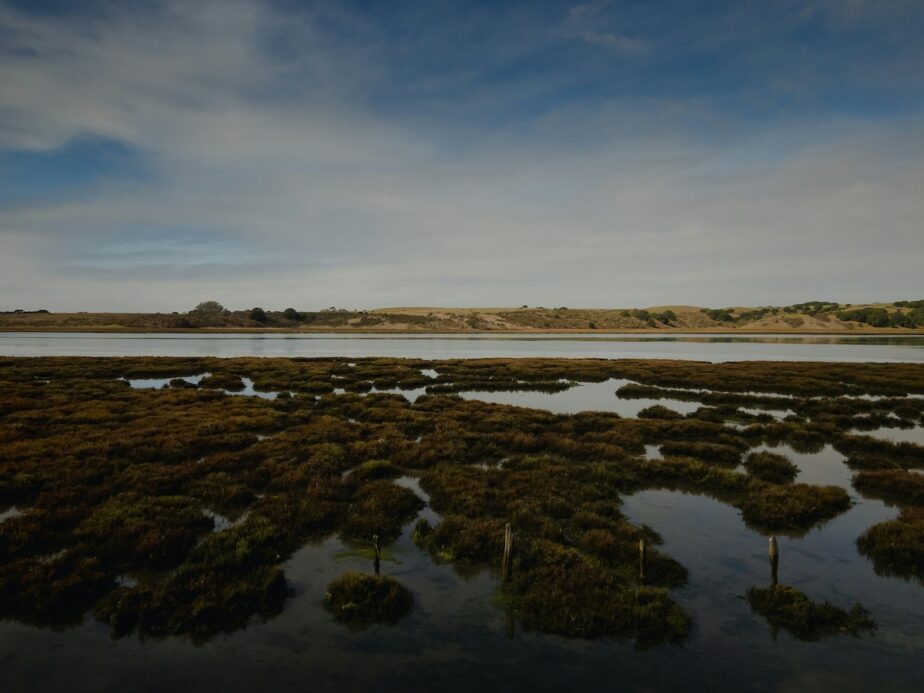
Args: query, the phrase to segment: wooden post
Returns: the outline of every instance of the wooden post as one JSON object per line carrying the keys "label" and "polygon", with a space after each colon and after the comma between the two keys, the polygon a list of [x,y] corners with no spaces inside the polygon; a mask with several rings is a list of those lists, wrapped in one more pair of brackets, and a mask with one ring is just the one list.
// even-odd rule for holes
{"label": "wooden post", "polygon": [[776,588],[778,581],[778,574],[779,552],[777,540],[774,536],[769,537],[768,551],[771,568],[771,586]]}
{"label": "wooden post", "polygon": [[647,564],[647,549],[645,539],[643,538],[639,540],[639,578],[642,583],[646,582]]}
{"label": "wooden post", "polygon": [[380,554],[379,535],[375,534],[377,535],[373,535],[374,557],[374,570],[376,576],[380,575]]}
{"label": "wooden post", "polygon": [[502,562],[502,570],[503,578],[506,579],[510,577],[511,571],[512,548],[513,540],[513,535],[510,523],[507,523],[505,527],[504,544],[504,552]]}

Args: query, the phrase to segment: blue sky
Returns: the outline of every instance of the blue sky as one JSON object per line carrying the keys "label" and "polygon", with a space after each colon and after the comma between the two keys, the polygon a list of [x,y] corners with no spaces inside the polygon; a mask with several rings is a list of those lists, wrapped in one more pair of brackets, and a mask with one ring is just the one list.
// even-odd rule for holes
{"label": "blue sky", "polygon": [[210,297],[234,307],[441,305],[645,306],[666,304],[763,305],[823,298],[852,302],[920,297],[924,207],[924,5],[916,0],[780,0],[712,2],[252,2],[0,2],[0,304],[58,310],[181,310]]}

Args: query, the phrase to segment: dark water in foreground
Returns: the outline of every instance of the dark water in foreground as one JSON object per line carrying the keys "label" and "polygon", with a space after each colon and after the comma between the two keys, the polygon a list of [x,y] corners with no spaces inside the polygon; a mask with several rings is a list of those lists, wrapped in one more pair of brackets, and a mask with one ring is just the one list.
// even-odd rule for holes
{"label": "dark water in foreground", "polygon": [[503,357],[620,358],[663,358],[711,361],[766,360],[917,362],[924,361],[924,336],[783,335],[659,334],[524,334],[516,335],[360,334],[191,334],[165,333],[155,334],[101,333],[0,333],[0,356],[196,356],[365,357],[413,357],[427,359]]}
{"label": "dark water in foreground", "polygon": [[[761,617],[752,613],[743,597],[749,588],[768,584],[767,537],[746,527],[737,510],[707,497],[667,491],[644,491],[624,499],[624,511],[634,522],[648,524],[664,537],[664,551],[689,568],[689,583],[672,594],[695,621],[691,639],[683,646],[664,646],[638,652],[627,641],[566,639],[522,630],[494,599],[499,577],[487,570],[463,575],[450,565],[438,565],[413,545],[409,523],[381,569],[404,583],[416,598],[413,611],[398,623],[355,630],[334,621],[322,605],[325,585],[348,569],[371,571],[371,561],[335,537],[303,547],[283,566],[294,593],[280,616],[201,644],[175,638],[140,640],[136,635],[113,641],[108,628],[88,616],[80,626],[60,631],[36,628],[9,621],[0,622],[0,691],[310,690],[314,691],[549,690],[837,690],[841,691],[924,690],[924,586],[916,582],[876,575],[870,562],[856,552],[855,539],[867,528],[898,513],[881,502],[865,500],[850,487],[851,472],[830,445],[815,454],[801,454],[784,446],[776,448],[800,466],[799,482],[843,485],[856,502],[851,510],[799,538],[780,537],[780,579],[818,601],[827,600],[845,609],[860,601],[878,622],[878,631],[858,638],[845,636],[812,643],[798,641],[784,631],[775,634]],[[584,409],[610,409],[632,417],[648,400],[620,400],[612,394],[622,382],[608,381],[557,393],[469,393],[465,396],[569,412]],[[878,435],[924,442],[921,428],[902,431],[880,431]],[[398,480],[427,498],[413,478]],[[438,517],[428,506],[420,513],[434,522]],[[661,401],[681,411],[691,403]]]}
{"label": "dark water in foreground", "polygon": [[[647,523],[663,534],[666,551],[690,569],[690,583],[673,594],[696,621],[692,637],[684,647],[666,646],[638,652],[625,642],[576,640],[521,631],[494,600],[498,577],[488,571],[462,576],[450,565],[436,565],[413,545],[409,523],[382,569],[401,580],[415,594],[415,610],[396,625],[355,630],[334,622],[321,604],[325,585],[347,569],[371,570],[370,562],[335,537],[303,547],[284,566],[295,593],[280,616],[200,645],[173,638],[141,641],[134,636],[112,641],[107,627],[88,618],[80,627],[56,633],[6,621],[0,625],[3,690],[276,690],[303,689],[323,691],[368,690],[598,690],[616,688],[626,690],[919,690],[924,683],[919,657],[924,650],[924,589],[919,584],[876,576],[868,562],[855,553],[854,538],[867,527],[896,513],[879,502],[865,502],[801,539],[781,538],[781,579],[812,596],[846,607],[859,600],[874,614],[880,629],[873,636],[836,638],[818,643],[799,642],[784,631],[774,637],[765,621],[751,613],[743,597],[748,587],[767,584],[766,538],[744,526],[734,509],[706,497],[663,491],[645,491],[626,499],[625,510],[634,521]],[[800,466],[838,469],[838,454],[827,448],[813,460],[797,457]],[[406,477],[399,481],[415,489],[415,480]],[[421,514],[438,519],[428,507]]]}

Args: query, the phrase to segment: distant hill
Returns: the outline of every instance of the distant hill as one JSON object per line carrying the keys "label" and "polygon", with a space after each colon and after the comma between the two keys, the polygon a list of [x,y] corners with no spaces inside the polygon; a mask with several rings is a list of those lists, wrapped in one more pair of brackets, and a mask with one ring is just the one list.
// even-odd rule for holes
{"label": "distant hill", "polygon": [[258,308],[230,311],[211,301],[208,310],[195,310],[185,313],[53,313],[42,310],[29,312],[17,310],[0,313],[0,330],[152,331],[167,330],[190,331],[401,331],[424,332],[525,331],[643,331],[858,332],[894,333],[924,330],[924,300],[871,304],[842,304],[820,301],[784,306],[706,308],[684,305],[635,308],[589,309],[560,307],[478,308],[404,307],[363,310],[330,309],[319,311],[271,311]]}

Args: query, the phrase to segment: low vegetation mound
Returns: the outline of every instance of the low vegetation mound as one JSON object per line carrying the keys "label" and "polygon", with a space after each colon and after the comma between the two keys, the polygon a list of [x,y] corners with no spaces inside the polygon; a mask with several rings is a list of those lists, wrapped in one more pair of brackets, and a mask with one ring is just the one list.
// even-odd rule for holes
{"label": "low vegetation mound", "polygon": [[748,473],[757,478],[768,482],[782,484],[791,483],[796,477],[799,470],[797,466],[784,456],[770,452],[762,451],[749,454],[745,459],[743,464]]}
{"label": "low vegetation mound", "polygon": [[413,602],[412,594],[400,583],[392,577],[366,574],[355,572],[349,572],[334,580],[328,587],[325,598],[327,604],[338,620],[351,623],[394,622],[410,610]]}
{"label": "low vegetation mound", "polygon": [[861,605],[856,604],[848,611],[839,608],[826,601],[820,604],[813,601],[803,593],[790,586],[784,585],[777,585],[766,588],[751,588],[747,594],[747,600],[752,610],[766,619],[774,631],[774,636],[779,629],[784,629],[799,640],[814,641],[829,637],[845,634],[857,636],[864,632],[874,630],[876,626],[869,613]]}
{"label": "low vegetation mound", "polygon": [[924,584],[924,508],[908,508],[901,511],[898,518],[875,525],[867,530],[858,538],[857,543],[860,552],[872,560],[877,573],[908,578],[915,578]]}
{"label": "low vegetation mound", "polygon": [[859,491],[865,495],[904,505],[924,506],[924,475],[899,469],[874,469],[860,471],[853,478],[853,486]]}

